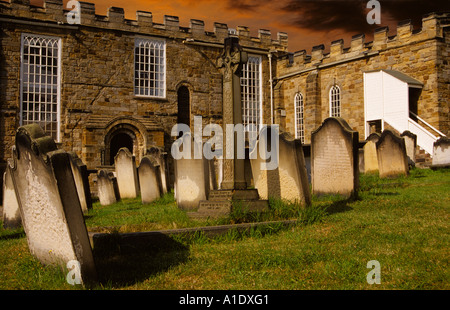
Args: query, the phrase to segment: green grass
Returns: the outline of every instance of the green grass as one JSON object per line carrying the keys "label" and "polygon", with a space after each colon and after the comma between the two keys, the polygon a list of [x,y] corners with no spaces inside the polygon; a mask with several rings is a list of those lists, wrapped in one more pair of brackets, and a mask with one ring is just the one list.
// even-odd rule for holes
{"label": "green grass", "polygon": [[[283,289],[291,290],[306,289],[450,289],[449,252],[450,168],[436,171],[413,169],[409,176],[392,179],[379,179],[377,175],[361,175],[358,199],[347,199],[337,196],[314,197],[311,208],[300,209],[294,204],[271,199],[271,212],[258,220],[299,219],[298,224],[287,228],[275,225],[241,234],[233,231],[219,238],[209,239],[201,234],[168,238],[159,244],[151,244],[132,252],[117,248],[94,249],[100,281],[97,289]],[[128,200],[103,208],[97,202],[86,216],[88,230],[116,232],[163,229],[246,222],[255,219],[238,211],[223,221],[194,221],[177,208],[172,194],[168,194],[159,201],[143,206],[139,200]],[[65,283],[65,272],[53,267],[43,266],[29,254],[23,230],[9,231],[0,229],[0,289],[79,289]],[[365,279],[370,270],[366,266],[369,260],[378,260],[381,266],[381,285],[369,285]]]}

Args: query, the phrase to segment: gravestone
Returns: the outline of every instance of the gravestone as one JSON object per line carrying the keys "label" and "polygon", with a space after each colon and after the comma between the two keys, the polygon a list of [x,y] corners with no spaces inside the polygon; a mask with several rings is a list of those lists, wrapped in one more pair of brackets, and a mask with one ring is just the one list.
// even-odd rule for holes
{"label": "gravestone", "polygon": [[312,132],[311,139],[311,168],[312,190],[314,194],[338,194],[349,197],[356,194],[359,183],[359,172],[358,137],[358,133],[351,128],[344,119],[337,117],[331,117],[326,119],[318,129]]}
{"label": "gravestone", "polygon": [[140,187],[141,199],[143,204],[151,203],[153,201],[160,198],[162,194],[161,177],[160,166],[156,159],[152,156],[146,155],[142,159],[138,168],[139,181]]}
{"label": "gravestone", "polygon": [[151,156],[155,159],[159,166],[161,183],[162,193],[162,194],[166,194],[168,191],[169,186],[168,183],[168,168],[167,161],[165,155],[165,153],[161,148],[157,147],[152,147],[147,151],[147,155]]}
{"label": "gravestone", "polygon": [[408,162],[409,166],[415,167],[416,155],[415,157],[417,142],[417,135],[416,135],[409,131],[404,131],[400,136],[404,138],[405,142],[406,156],[407,154]]}
{"label": "gravestone", "polygon": [[239,137],[241,133],[235,132],[228,132],[227,128],[242,124],[242,110],[240,77],[243,66],[248,60],[248,56],[239,44],[239,39],[236,37],[227,37],[224,42],[224,49],[222,54],[217,61],[217,67],[222,70],[223,76],[223,129],[223,147],[222,151],[223,157],[219,159],[222,172],[218,174],[221,181],[220,186],[221,190],[215,189],[212,190],[207,200],[200,200],[197,212],[191,212],[190,216],[195,217],[217,217],[229,215],[233,208],[239,207],[249,212],[262,212],[268,210],[268,204],[267,200],[260,200],[257,190],[251,190],[247,189],[245,159],[237,155],[241,152],[245,153],[245,150],[238,150],[240,143]]}
{"label": "gravestone", "polygon": [[433,169],[437,168],[450,167],[450,139],[446,137],[440,137],[433,145],[433,152],[432,163],[431,168]]}
{"label": "gravestone", "polygon": [[[234,150],[228,150],[226,146],[231,147],[228,143],[223,143],[223,152],[224,156],[223,163],[223,180],[221,186],[222,189],[246,189],[247,185],[245,179],[245,159],[238,159],[237,152],[237,141],[236,136],[233,132],[233,137],[227,137],[226,125],[233,125],[242,123],[241,85],[240,84],[243,65],[248,62],[248,56],[239,44],[239,39],[235,37],[230,37],[225,39],[224,44],[224,50],[217,62],[218,67],[222,69],[223,73],[223,129],[223,141],[230,139],[234,139]],[[226,154],[234,154],[234,159],[230,159]]]}
{"label": "gravestone", "polygon": [[271,149],[272,145],[270,140],[270,135],[263,133],[271,128],[266,127],[260,132],[262,133],[250,157],[250,159],[255,188],[257,189],[261,199],[278,198],[293,202],[295,201],[303,205],[309,205],[311,202],[311,198],[305,162],[301,141],[292,137],[289,133],[285,132],[279,134],[279,156],[277,169],[265,170],[263,166],[267,161],[260,156],[258,148],[259,144],[264,144],[263,149]]}
{"label": "gravestone", "polygon": [[90,209],[92,209],[92,203],[91,194],[89,186],[89,182],[87,168],[80,158],[73,152],[68,152],[71,156],[71,166],[75,181],[79,199],[83,212],[87,212]]}
{"label": "gravestone", "polygon": [[22,221],[26,235],[30,252],[43,264],[54,264],[66,267],[68,263],[75,261],[79,262],[81,281],[85,285],[96,280],[96,271],[92,251],[79,200],[70,162],[70,155],[62,150],[57,150],[56,144],[51,137],[45,136],[43,130],[36,124],[31,124],[19,128],[16,133],[15,146],[13,150],[13,163],[11,167],[11,174],[22,217]]}
{"label": "gravestone", "polygon": [[196,141],[192,137],[190,133],[186,133],[180,138],[174,142],[173,147],[180,149],[183,147],[191,146],[190,153],[191,155],[189,159],[184,157],[174,160],[175,164],[175,188],[176,192],[175,197],[179,208],[185,210],[190,210],[197,209],[201,200],[207,199],[210,189],[210,182],[209,163],[207,159],[202,156],[199,160],[195,158],[195,147],[197,150],[198,154],[202,154],[202,143]]}
{"label": "gravestone", "polygon": [[2,202],[3,210],[3,227],[6,229],[14,229],[22,226],[20,210],[15,191],[13,181],[11,175],[11,170],[10,165],[7,165],[5,172],[3,176],[3,204]]}
{"label": "gravestone", "polygon": [[139,187],[137,171],[136,165],[135,158],[130,152],[127,148],[120,148],[115,158],[115,169],[117,182],[121,199],[128,198],[136,198],[139,194]]}
{"label": "gravestone", "polygon": [[408,159],[406,153],[405,140],[401,137],[390,130],[384,130],[379,140],[376,144],[377,153],[380,178],[384,178],[395,177],[408,174]]}
{"label": "gravestone", "polygon": [[110,205],[120,200],[120,196],[119,192],[116,178],[112,172],[104,170],[100,170],[97,175],[97,184],[98,196],[100,204],[104,206]]}
{"label": "gravestone", "polygon": [[363,148],[364,152],[364,172],[367,173],[378,173],[379,168],[378,167],[378,161],[376,147],[376,143],[379,139],[381,134],[377,133],[372,133],[367,137],[366,142],[366,143]]}

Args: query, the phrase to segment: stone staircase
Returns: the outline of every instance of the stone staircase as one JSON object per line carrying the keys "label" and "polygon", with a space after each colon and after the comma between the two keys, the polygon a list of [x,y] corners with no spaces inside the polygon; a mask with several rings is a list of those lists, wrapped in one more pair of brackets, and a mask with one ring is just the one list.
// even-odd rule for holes
{"label": "stone staircase", "polygon": [[199,207],[197,211],[188,213],[191,218],[216,218],[229,215],[236,208],[240,208],[246,212],[263,212],[269,209],[268,200],[260,200],[258,192],[256,189],[248,189],[244,190],[213,190],[210,192],[208,200],[199,201]]}
{"label": "stone staircase", "polygon": [[415,161],[416,167],[424,168],[426,167],[430,167],[432,163],[432,158],[430,154],[420,147],[418,145],[416,148],[415,158],[416,156]]}

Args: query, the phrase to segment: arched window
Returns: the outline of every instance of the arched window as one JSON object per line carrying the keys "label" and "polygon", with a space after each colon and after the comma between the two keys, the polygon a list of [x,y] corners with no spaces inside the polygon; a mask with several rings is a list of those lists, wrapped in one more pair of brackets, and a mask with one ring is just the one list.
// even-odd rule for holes
{"label": "arched window", "polygon": [[157,39],[135,39],[135,53],[134,57],[135,69],[134,79],[135,83],[134,90],[134,94],[137,96],[154,97],[165,98],[166,86],[165,79],[165,41]]}
{"label": "arched window", "polygon": [[243,126],[246,126],[251,124],[255,124],[256,134],[261,127],[262,121],[262,68],[261,70],[262,58],[259,56],[255,56],[249,55],[247,63],[243,67],[241,75],[241,87],[242,109]]}
{"label": "arched window", "polygon": [[304,101],[303,96],[300,92],[295,95],[294,103],[295,107],[295,137],[296,139],[300,139],[303,144],[304,142]]}
{"label": "arched window", "polygon": [[333,117],[340,117],[341,115],[341,92],[339,86],[335,85],[331,87],[329,95],[330,107],[330,116]]}
{"label": "arched window", "polygon": [[26,125],[32,123],[38,123],[43,129],[45,133],[52,136],[56,141],[60,141],[60,85],[61,39],[56,37],[50,37],[31,34],[22,34],[21,60],[20,101],[20,125]]}

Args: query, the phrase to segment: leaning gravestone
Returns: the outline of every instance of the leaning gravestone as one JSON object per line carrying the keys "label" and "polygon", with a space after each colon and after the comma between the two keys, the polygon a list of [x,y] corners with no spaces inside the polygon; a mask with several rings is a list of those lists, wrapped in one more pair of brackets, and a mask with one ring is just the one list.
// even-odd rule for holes
{"label": "leaning gravestone", "polygon": [[118,190],[117,181],[116,177],[114,176],[113,172],[109,172],[105,170],[100,170],[97,175],[97,184],[98,196],[100,204],[104,206],[110,205],[120,200],[120,195]]}
{"label": "leaning gravestone", "polygon": [[337,117],[331,117],[326,119],[318,129],[311,133],[311,165],[312,191],[316,194],[339,194],[345,196],[351,196],[356,194],[359,183],[359,164],[358,141],[358,133],[351,128],[344,119]]}
{"label": "leaning gravestone", "polygon": [[137,171],[136,167],[135,158],[130,152],[127,148],[120,148],[115,158],[115,167],[117,182],[119,190],[120,196],[122,199],[127,198],[136,198],[139,194],[139,188]]}
{"label": "leaning gravestone", "polygon": [[88,177],[87,168],[85,164],[81,160],[74,152],[69,152],[71,161],[71,166],[80,202],[83,212],[87,212],[90,209],[92,209],[92,203]]}
{"label": "leaning gravestone", "polygon": [[153,157],[156,161],[159,166],[161,183],[162,194],[166,194],[168,191],[168,167],[167,162],[165,157],[165,153],[161,148],[157,147],[152,147],[147,151],[147,155],[149,155]]}
{"label": "leaning gravestone", "polygon": [[2,202],[3,210],[3,227],[6,229],[14,229],[22,226],[20,210],[15,191],[14,186],[11,175],[11,166],[7,164],[5,172],[3,176],[3,204]]}
{"label": "leaning gravestone", "polygon": [[390,130],[384,130],[379,140],[376,144],[380,178],[384,178],[395,177],[408,174],[408,159],[406,153],[405,140]]}
{"label": "leaning gravestone", "polygon": [[143,204],[149,203],[161,197],[162,192],[161,179],[160,167],[157,161],[151,156],[148,155],[143,157],[138,168],[139,182],[140,186],[141,198]]}
{"label": "leaning gravestone", "polygon": [[[202,154],[202,142],[197,142],[191,137],[190,133],[186,133],[174,143],[172,149],[183,149],[183,153],[187,155],[177,159],[174,156],[175,170],[175,176],[176,200],[179,208],[185,210],[190,210],[197,209],[201,200],[206,200],[209,195],[210,187],[210,183],[209,164],[207,159],[202,156],[199,160],[194,157],[195,153]],[[190,147],[190,150],[184,150],[185,147]],[[197,152],[195,152],[195,148],[197,148]]]}
{"label": "leaning gravestone", "polygon": [[364,154],[364,172],[367,173],[371,173],[378,172],[379,168],[378,167],[378,161],[376,147],[376,143],[379,139],[380,138],[380,134],[376,133],[372,133],[367,137],[366,142],[363,148]]}
{"label": "leaning gravestone", "polygon": [[416,157],[415,156],[416,149],[417,143],[417,135],[416,135],[409,131],[404,131],[400,136],[404,138],[405,142],[406,155],[407,155],[408,160],[408,164],[411,166],[415,166]]}
{"label": "leaning gravestone", "polygon": [[446,137],[442,137],[436,141],[433,145],[433,155],[431,168],[433,169],[437,168],[450,167],[450,139]]}
{"label": "leaning gravestone", "polygon": [[278,164],[275,169],[265,170],[263,166],[267,160],[262,158],[259,153],[259,147],[261,143],[263,149],[272,149],[273,142],[271,143],[270,134],[264,134],[264,130],[269,132],[270,128],[264,127],[261,132],[259,139],[250,155],[250,159],[255,188],[257,189],[261,199],[278,198],[293,202],[295,201],[303,205],[309,205],[311,201],[311,197],[304,156],[301,141],[292,137],[292,136],[285,132],[279,134],[279,144]]}
{"label": "leaning gravestone", "polygon": [[45,136],[43,131],[36,123],[18,128],[16,135],[15,147],[13,151],[13,165],[10,170],[15,189],[30,252],[43,264],[56,264],[66,267],[69,263],[78,262],[80,269],[81,283],[86,284],[96,280],[96,271],[89,239],[82,212],[70,163],[70,155],[62,150],[57,150],[56,144],[51,137]]}

